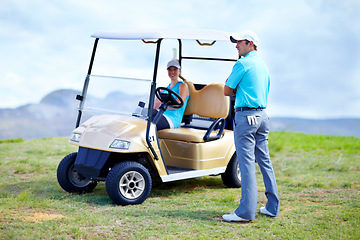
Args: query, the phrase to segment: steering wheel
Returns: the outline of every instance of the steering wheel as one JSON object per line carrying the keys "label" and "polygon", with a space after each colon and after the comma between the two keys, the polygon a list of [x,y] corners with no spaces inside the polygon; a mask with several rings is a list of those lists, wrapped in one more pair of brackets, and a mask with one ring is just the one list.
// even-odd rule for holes
{"label": "steering wheel", "polygon": [[155,92],[156,97],[163,103],[164,103],[173,108],[180,108],[182,107],[184,102],[180,95],[174,91],[168,88],[162,87],[158,87]]}

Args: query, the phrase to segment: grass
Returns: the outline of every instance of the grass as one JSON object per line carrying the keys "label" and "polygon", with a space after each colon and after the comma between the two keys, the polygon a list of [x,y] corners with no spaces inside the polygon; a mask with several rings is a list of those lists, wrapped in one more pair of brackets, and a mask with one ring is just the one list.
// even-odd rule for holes
{"label": "grass", "polygon": [[[107,195],[104,183],[100,183],[92,193],[83,195],[69,194],[62,190],[56,181],[56,171],[59,161],[67,154],[76,151],[75,147],[68,144],[66,138],[39,139],[28,141],[21,139],[0,141],[0,239],[360,239],[360,139],[352,137],[337,137],[280,132],[272,132],[270,136],[270,149],[278,185],[281,203],[280,217],[274,218],[258,215],[255,221],[246,224],[222,222],[221,215],[232,211],[237,207],[240,197],[240,189],[224,188],[220,177],[206,177],[158,185],[153,188],[149,198],[141,205],[123,207],[114,205]],[[264,187],[259,169],[257,175],[259,198],[258,208],[265,204]]]}

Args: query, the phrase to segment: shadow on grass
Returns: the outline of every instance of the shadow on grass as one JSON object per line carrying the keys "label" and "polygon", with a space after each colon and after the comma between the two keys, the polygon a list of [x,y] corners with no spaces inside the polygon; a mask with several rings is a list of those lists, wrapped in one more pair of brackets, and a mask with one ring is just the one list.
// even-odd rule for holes
{"label": "shadow on grass", "polygon": [[[29,196],[35,199],[64,200],[68,200],[101,206],[106,205],[111,205],[113,204],[106,191],[105,182],[99,182],[96,188],[92,192],[84,194],[68,193],[62,189],[55,179],[47,180],[42,179],[40,180],[35,180],[29,181],[29,180],[13,183],[4,184],[0,189],[0,197],[4,197],[17,198],[21,195]],[[205,191],[209,189],[218,189],[225,188],[220,177],[203,177],[201,178],[191,179],[165,183],[154,183],[150,194],[148,198],[159,197],[171,197],[186,193]]]}
{"label": "shadow on grass", "polygon": [[200,177],[202,178],[197,178],[178,181],[164,183],[158,182],[154,183],[149,197],[165,196],[169,196],[176,195],[183,193],[195,191],[203,191],[209,189],[220,189],[225,188],[220,177]]}

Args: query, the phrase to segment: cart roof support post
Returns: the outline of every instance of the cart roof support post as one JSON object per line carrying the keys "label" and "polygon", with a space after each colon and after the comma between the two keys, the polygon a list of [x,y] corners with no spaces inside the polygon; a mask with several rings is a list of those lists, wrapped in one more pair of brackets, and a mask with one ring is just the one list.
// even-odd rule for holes
{"label": "cart roof support post", "polygon": [[91,58],[88,70],[87,75],[84,82],[83,90],[81,96],[77,95],[76,99],[80,101],[79,106],[78,115],[76,123],[76,128],[79,127],[81,119],[84,102],[87,92],[90,79],[90,77],[94,61],[96,51],[99,39],[100,38],[96,38],[94,44]]}
{"label": "cart roof support post", "polygon": [[149,99],[148,112],[148,117],[146,133],[146,141],[155,159],[157,160],[159,159],[150,141],[149,135],[150,131],[150,126],[153,118],[152,114],[152,110],[154,105],[155,92],[156,88],[156,82],[158,67],[160,51],[160,49],[162,38],[161,38],[157,40],[157,45],[155,58],[153,76],[153,80],[151,84],[151,91]]}

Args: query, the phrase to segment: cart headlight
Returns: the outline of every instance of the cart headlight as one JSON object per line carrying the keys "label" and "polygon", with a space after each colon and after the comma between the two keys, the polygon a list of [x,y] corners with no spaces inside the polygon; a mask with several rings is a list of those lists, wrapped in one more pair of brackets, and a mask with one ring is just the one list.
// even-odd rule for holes
{"label": "cart headlight", "polygon": [[70,139],[70,141],[79,142],[81,137],[81,134],[77,133],[72,133]]}
{"label": "cart headlight", "polygon": [[119,140],[115,139],[110,146],[110,148],[112,148],[123,149],[128,150],[130,146],[130,142],[122,140]]}

